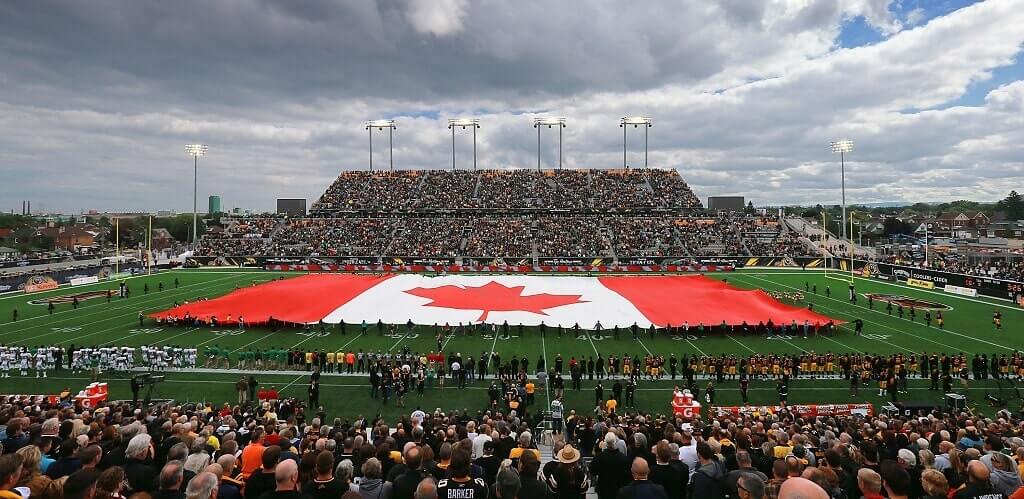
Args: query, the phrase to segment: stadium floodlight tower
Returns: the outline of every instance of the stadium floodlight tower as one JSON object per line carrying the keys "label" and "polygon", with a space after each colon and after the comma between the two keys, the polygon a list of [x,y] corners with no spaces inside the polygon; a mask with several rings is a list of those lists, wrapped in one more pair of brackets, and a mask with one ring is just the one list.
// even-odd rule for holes
{"label": "stadium floodlight tower", "polygon": [[853,141],[849,139],[843,139],[831,142],[831,148],[833,153],[839,153],[841,157],[841,182],[842,204],[842,217],[843,223],[841,223],[842,233],[842,238],[847,240],[846,219],[846,211],[847,209],[845,191],[845,154],[853,152]]}
{"label": "stadium floodlight tower", "polygon": [[546,125],[549,129],[554,126],[557,126],[559,131],[558,139],[559,149],[559,155],[558,168],[562,169],[562,129],[566,128],[567,119],[563,117],[538,117],[533,119],[533,125],[537,130],[537,170],[541,171],[541,128]]}
{"label": "stadium floodlight tower", "polygon": [[393,133],[396,128],[396,122],[392,119],[380,119],[376,120],[367,121],[365,125],[369,138],[369,170],[373,172],[373,159],[372,136],[373,129],[375,128],[379,131],[383,131],[386,127],[389,131],[389,170],[393,171]]}
{"label": "stadium floodlight tower", "polygon": [[477,170],[477,157],[476,136],[476,132],[480,127],[480,120],[475,118],[459,118],[455,119],[448,119],[448,127],[452,132],[452,169],[456,170],[456,164],[455,155],[456,151],[455,144],[455,131],[458,126],[465,130],[468,127],[472,128],[473,144],[473,170]]}
{"label": "stadium floodlight tower", "polygon": [[198,157],[205,156],[208,151],[208,146],[204,144],[186,144],[184,148],[185,152],[194,158],[194,175],[193,210],[193,230],[192,239],[193,249],[197,244],[197,184],[198,170],[197,166],[198,162]]}
{"label": "stadium floodlight tower", "polygon": [[626,133],[627,125],[632,125],[636,128],[643,125],[645,132],[644,137],[644,168],[648,168],[648,134],[649,128],[653,126],[653,122],[651,118],[643,116],[628,116],[620,118],[620,126],[623,130],[623,169],[628,168],[626,160]]}

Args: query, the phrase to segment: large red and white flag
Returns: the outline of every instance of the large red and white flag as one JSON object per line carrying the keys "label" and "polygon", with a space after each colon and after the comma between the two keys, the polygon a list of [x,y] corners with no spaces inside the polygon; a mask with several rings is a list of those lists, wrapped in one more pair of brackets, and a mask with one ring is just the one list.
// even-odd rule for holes
{"label": "large red and white flag", "polygon": [[796,322],[825,323],[832,319],[803,308],[783,304],[759,290],[740,290],[720,281],[698,275],[678,276],[617,276],[595,277],[519,275],[454,275],[433,277],[415,274],[395,274],[380,276],[338,274],[317,274],[276,281],[238,290],[219,298],[187,304],[151,316],[157,318],[192,316],[207,320],[213,315],[221,322],[234,322],[242,315],[248,323],[264,322],[271,318],[285,322],[302,323],[327,322],[404,324],[408,321],[418,324],[475,323],[538,325],[542,322],[550,326],[593,328],[598,321],[604,328],[640,326],[718,325],[724,320],[730,324],[773,322],[777,324]]}

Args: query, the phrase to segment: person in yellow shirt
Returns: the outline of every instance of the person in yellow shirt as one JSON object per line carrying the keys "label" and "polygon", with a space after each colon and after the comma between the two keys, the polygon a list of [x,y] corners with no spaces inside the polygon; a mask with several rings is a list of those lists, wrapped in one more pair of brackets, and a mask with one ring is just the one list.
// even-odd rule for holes
{"label": "person in yellow shirt", "polygon": [[617,405],[617,401],[613,398],[609,398],[605,403],[606,409],[607,414],[611,415],[616,412]]}
{"label": "person in yellow shirt", "polygon": [[313,355],[314,355],[312,351],[308,351],[306,352],[305,353],[305,357],[306,369],[311,371],[311,367],[313,362]]}
{"label": "person in yellow shirt", "polygon": [[336,353],[333,351],[328,351],[327,354],[327,372],[334,372],[334,368],[336,360]]}
{"label": "person in yellow shirt", "polygon": [[534,403],[535,391],[535,386],[533,381],[528,381],[525,386],[526,394],[526,405],[531,407]]}

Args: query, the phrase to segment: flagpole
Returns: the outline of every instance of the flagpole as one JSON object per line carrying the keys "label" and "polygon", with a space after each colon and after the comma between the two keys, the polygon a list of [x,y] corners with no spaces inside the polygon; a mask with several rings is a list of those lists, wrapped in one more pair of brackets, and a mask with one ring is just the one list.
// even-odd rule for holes
{"label": "flagpole", "polygon": [[115,218],[115,279],[119,271],[119,218]]}
{"label": "flagpole", "polygon": [[152,214],[149,217],[149,222],[147,236],[147,275],[151,275],[152,259],[152,250],[151,246],[152,240]]}

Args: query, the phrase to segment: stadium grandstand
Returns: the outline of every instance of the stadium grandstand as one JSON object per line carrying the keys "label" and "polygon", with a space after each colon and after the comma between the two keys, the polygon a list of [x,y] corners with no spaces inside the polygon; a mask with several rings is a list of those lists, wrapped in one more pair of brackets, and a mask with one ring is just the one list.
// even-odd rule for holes
{"label": "stadium grandstand", "polygon": [[343,172],[313,205],[308,218],[247,218],[230,220],[224,229],[205,236],[196,252],[197,256],[249,256],[378,257],[385,256],[434,258],[475,257],[526,259],[545,257],[589,258],[735,256],[806,256],[818,254],[815,245],[771,214],[707,213],[696,195],[676,170],[650,169],[619,170],[496,170],[466,171],[414,170],[390,172]]}

